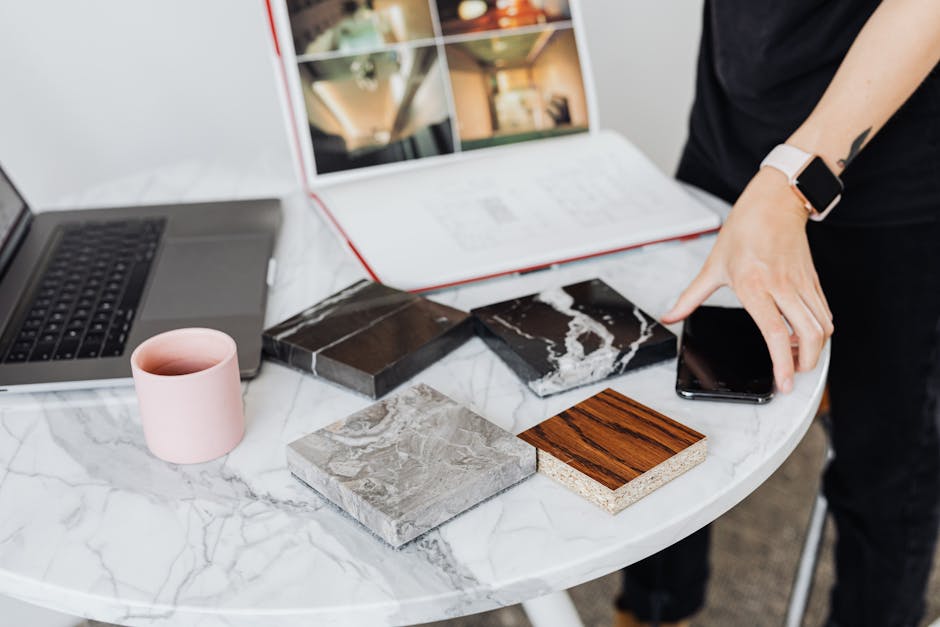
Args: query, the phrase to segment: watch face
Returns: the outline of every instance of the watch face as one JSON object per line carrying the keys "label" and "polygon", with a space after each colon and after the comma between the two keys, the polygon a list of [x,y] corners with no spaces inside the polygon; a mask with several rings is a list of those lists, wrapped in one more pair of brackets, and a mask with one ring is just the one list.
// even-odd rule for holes
{"label": "watch face", "polygon": [[835,176],[821,158],[817,156],[812,159],[796,177],[795,184],[816,212],[824,212],[829,206],[843,191],[843,186],[841,180]]}

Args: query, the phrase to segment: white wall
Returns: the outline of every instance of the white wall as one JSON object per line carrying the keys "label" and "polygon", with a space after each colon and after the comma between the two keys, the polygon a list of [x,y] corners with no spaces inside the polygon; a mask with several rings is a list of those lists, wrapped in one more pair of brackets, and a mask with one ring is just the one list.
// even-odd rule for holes
{"label": "white wall", "polygon": [[602,125],[620,131],[643,150],[658,166],[671,175],[674,171],[687,134],[687,117],[693,98],[695,69],[701,28],[702,0],[582,0],[581,6],[589,37],[588,46],[594,73],[601,121]]}
{"label": "white wall", "polygon": [[[295,182],[290,148],[282,118],[264,7],[262,0],[84,0],[32,0],[0,3],[0,161],[36,208],[253,196],[285,193]],[[691,97],[702,0],[582,0],[599,100],[601,123],[625,133],[670,174],[673,170],[686,132],[686,119]]]}
{"label": "white wall", "polygon": [[281,192],[292,183],[291,154],[277,96],[271,41],[264,4],[259,0],[83,0],[31,0],[27,2],[0,2],[0,161],[35,207],[170,201],[195,198],[250,196]]}

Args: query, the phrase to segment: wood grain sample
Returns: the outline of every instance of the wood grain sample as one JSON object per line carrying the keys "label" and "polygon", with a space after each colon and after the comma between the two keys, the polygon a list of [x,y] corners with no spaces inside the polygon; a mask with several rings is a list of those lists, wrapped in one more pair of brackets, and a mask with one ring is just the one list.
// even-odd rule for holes
{"label": "wood grain sample", "polygon": [[609,388],[520,434],[520,438],[538,448],[538,471],[559,481],[614,514],[704,460],[706,452],[706,436]]}

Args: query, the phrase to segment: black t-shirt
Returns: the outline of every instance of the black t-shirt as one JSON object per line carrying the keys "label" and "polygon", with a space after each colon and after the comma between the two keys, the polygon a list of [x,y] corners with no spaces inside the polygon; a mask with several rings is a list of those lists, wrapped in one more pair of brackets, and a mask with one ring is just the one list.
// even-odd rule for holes
{"label": "black t-shirt", "polygon": [[[878,0],[706,0],[695,97],[690,120],[690,135],[677,176],[733,202],[757,170],[761,160],[776,144],[784,142],[811,112],[825,90],[858,33],[879,4]],[[940,65],[842,173],[845,189],[842,202],[826,221],[847,224],[885,224],[940,219]]]}

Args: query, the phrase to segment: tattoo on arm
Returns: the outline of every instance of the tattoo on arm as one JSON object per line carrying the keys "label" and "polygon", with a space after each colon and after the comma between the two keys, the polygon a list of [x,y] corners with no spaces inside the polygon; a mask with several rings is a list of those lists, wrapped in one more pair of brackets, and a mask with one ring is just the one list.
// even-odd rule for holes
{"label": "tattoo on arm", "polygon": [[839,166],[844,169],[851,163],[860,152],[866,140],[872,129],[872,127],[865,130],[853,140],[848,155],[844,158],[837,161]]}

